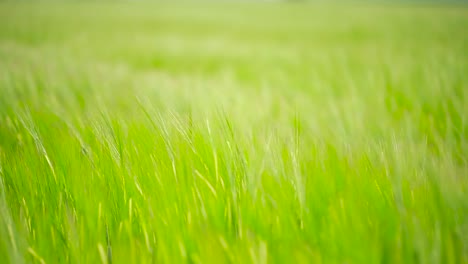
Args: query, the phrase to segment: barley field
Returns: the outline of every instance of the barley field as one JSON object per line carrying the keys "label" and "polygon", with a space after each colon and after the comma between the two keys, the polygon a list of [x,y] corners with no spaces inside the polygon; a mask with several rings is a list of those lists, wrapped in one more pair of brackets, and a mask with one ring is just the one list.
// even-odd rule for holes
{"label": "barley field", "polygon": [[236,3],[74,2],[0,2],[0,263],[436,263],[468,263],[468,5],[369,3],[315,4],[302,2],[268,3]]}

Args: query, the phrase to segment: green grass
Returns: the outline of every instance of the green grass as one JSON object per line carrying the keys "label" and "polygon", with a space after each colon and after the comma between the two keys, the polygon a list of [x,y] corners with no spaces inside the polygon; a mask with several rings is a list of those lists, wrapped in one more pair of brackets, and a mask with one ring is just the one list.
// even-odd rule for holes
{"label": "green grass", "polygon": [[0,2],[0,258],[3,263],[398,263],[468,263],[468,9],[463,6],[342,5],[274,4],[175,5],[140,3],[22,3]]}

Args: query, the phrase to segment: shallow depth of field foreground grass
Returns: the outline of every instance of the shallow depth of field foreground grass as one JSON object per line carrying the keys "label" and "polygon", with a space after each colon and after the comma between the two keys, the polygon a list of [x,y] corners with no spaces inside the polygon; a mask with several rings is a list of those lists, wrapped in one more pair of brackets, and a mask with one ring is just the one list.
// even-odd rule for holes
{"label": "shallow depth of field foreground grass", "polygon": [[2,263],[277,263],[468,263],[468,9],[462,6],[385,6],[282,4],[171,5],[142,3],[22,3],[0,3],[0,258]]}

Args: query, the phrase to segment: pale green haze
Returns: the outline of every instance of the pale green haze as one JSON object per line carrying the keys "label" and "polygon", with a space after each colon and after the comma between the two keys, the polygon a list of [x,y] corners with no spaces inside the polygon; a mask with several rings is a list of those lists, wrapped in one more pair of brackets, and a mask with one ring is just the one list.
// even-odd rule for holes
{"label": "pale green haze", "polygon": [[468,263],[468,5],[373,3],[314,4],[301,2],[275,3],[220,3],[80,2],[0,2],[0,263],[414,263]]}

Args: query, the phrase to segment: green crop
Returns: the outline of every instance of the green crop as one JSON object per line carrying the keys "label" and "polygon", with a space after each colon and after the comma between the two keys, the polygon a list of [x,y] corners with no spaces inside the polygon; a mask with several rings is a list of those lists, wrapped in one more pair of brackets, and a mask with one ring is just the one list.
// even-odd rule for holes
{"label": "green crop", "polygon": [[0,2],[0,260],[5,263],[395,263],[468,263],[468,10],[465,6],[378,4],[234,3],[219,4],[123,2],[51,2]]}

